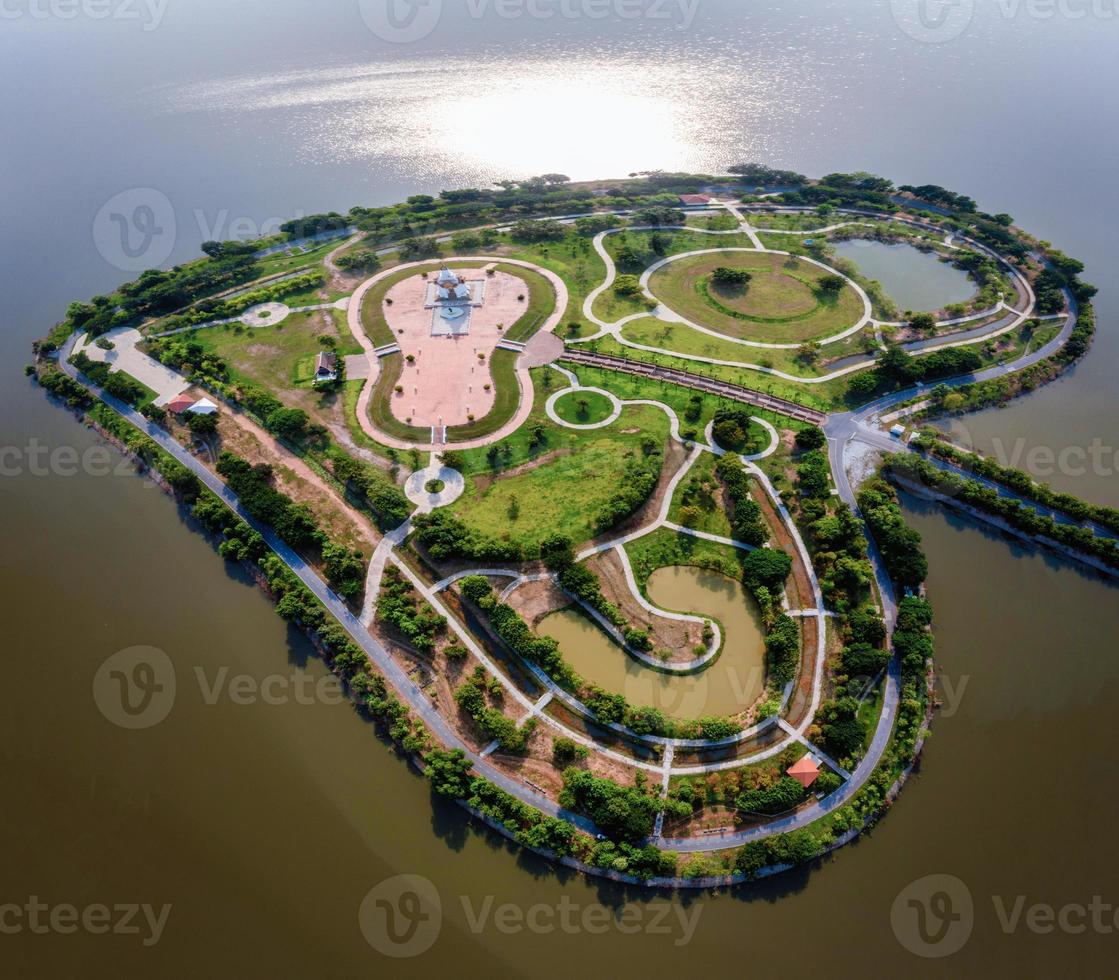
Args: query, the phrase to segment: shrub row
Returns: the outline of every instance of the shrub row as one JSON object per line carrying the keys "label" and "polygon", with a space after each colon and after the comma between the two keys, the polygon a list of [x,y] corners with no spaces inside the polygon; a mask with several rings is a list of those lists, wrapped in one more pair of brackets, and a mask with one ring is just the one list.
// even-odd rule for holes
{"label": "shrub row", "polygon": [[923,434],[911,440],[911,447],[946,460],[962,468],[1007,487],[1020,495],[1049,508],[1061,511],[1078,521],[1091,521],[1119,534],[1119,509],[1089,503],[1071,494],[1055,491],[1048,485],[1036,482],[1029,474],[1019,469],[1005,466],[977,454],[962,451],[931,434]]}
{"label": "shrub row", "polygon": [[402,633],[415,648],[423,652],[430,653],[434,651],[437,637],[446,630],[446,619],[440,615],[425,601],[420,599],[412,585],[395,566],[390,565],[385,568],[377,598],[376,610],[379,619],[390,624]]}
{"label": "shrub row", "polygon": [[897,454],[887,457],[885,464],[887,472],[949,496],[963,504],[1000,518],[1013,528],[1036,537],[1043,537],[1100,559],[1110,566],[1119,568],[1119,544],[1113,539],[1097,535],[1091,528],[1073,524],[1062,523],[1018,500],[1000,495],[997,490],[970,479],[965,479],[942,470],[926,460],[914,456]]}
{"label": "shrub row", "polygon": [[750,479],[738,459],[730,455],[724,455],[716,465],[716,474],[723,484],[726,500],[729,505],[732,534],[736,540],[757,547],[762,545],[767,541],[769,533],[762,516],[761,506],[754,500],[750,490]]}

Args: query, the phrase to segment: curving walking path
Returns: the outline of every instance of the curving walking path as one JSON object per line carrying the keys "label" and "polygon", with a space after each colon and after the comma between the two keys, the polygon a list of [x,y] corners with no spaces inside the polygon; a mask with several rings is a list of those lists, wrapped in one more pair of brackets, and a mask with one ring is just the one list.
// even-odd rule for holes
{"label": "curving walking path", "polygon": [[[671,322],[676,322],[719,340],[750,347],[796,350],[800,344],[774,344],[735,338],[702,326],[662,307],[651,313],[637,312],[614,322],[603,321],[594,313],[593,306],[598,297],[613,284],[617,276],[616,264],[603,244],[607,236],[629,230],[652,230],[657,226],[634,226],[605,230],[594,237],[593,246],[607,268],[605,281],[589,294],[583,305],[584,316],[600,328],[595,334],[569,341],[573,344],[585,344],[609,336],[625,347],[711,365],[744,368],[792,382],[811,385],[828,382],[867,368],[878,359],[872,355],[854,355],[842,366],[824,375],[802,376],[756,363],[689,354],[637,342],[626,338],[622,330],[628,323],[651,316]],[[1010,263],[995,251],[963,235],[959,241],[995,260],[1008,271],[1023,309],[1019,310],[1002,302],[996,309],[938,322],[939,327],[958,325],[988,318],[1001,307],[1007,311],[1008,317],[988,326],[904,344],[902,348],[912,357],[948,348],[984,342],[1014,330],[1032,316],[1036,307],[1036,299],[1029,281]],[[736,205],[715,201],[739,220],[739,228],[731,230],[715,230],[688,227],[683,229],[691,233],[715,235],[748,235],[755,244],[754,248],[735,247],[723,249],[697,250],[666,257],[647,269],[640,280],[647,300],[659,302],[648,290],[649,279],[656,270],[680,258],[720,251],[763,252],[786,255],[791,253],[766,248],[756,232],[809,235],[868,222],[848,221],[815,230],[801,231],[754,229]],[[817,342],[823,346],[846,339],[868,326],[873,326],[880,347],[882,343],[880,328],[893,323],[874,319],[869,295],[858,283],[832,267],[806,256],[798,257],[843,278],[858,294],[864,305],[864,314],[855,326]],[[925,222],[901,216],[841,208],[840,213],[870,217],[880,221],[894,221],[922,230],[938,230]],[[778,213],[809,213],[811,208],[782,208]]]}

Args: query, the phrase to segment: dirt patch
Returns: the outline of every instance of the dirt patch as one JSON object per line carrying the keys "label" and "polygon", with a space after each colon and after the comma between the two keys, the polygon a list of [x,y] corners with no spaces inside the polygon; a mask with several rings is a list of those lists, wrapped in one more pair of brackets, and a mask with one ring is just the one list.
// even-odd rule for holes
{"label": "dirt patch", "polygon": [[544,617],[572,604],[572,599],[550,579],[542,581],[525,583],[511,593],[508,602],[530,626],[535,628]]}
{"label": "dirt patch", "polygon": [[[553,741],[562,734],[541,719],[529,741],[525,756],[515,756],[497,752],[490,757],[490,761],[507,773],[521,779],[530,787],[542,791],[553,800],[557,799],[563,788],[562,769],[556,766],[552,760]],[[636,771],[634,767],[592,751],[587,759],[575,764],[577,768],[588,770],[600,778],[609,778],[624,786],[633,785]]]}
{"label": "dirt patch", "polygon": [[787,587],[787,591],[791,608],[796,609],[816,607],[809,577],[793,538],[780,516],[767,492],[755,480],[751,478],[751,494],[762,510],[762,515],[770,530],[773,541],[779,549],[783,550],[793,558],[792,572]]}
{"label": "dirt patch", "polygon": [[630,623],[641,628],[648,629],[655,649],[666,649],[672,651],[671,662],[679,662],[694,659],[693,649],[703,642],[702,625],[698,623],[684,622],[652,615],[640,605],[629,586],[620,560],[615,551],[611,550],[588,559],[587,567],[597,574],[605,597],[619,608]]}
{"label": "dirt patch", "polygon": [[277,488],[299,503],[307,504],[328,533],[333,539],[359,550],[369,558],[381,537],[370,523],[353,511],[335,488],[296,455],[282,446],[259,426],[240,413],[226,411],[219,414],[218,431],[220,449],[232,451],[252,464],[267,463],[273,467]]}
{"label": "dirt patch", "polygon": [[801,667],[790,702],[786,720],[790,725],[799,726],[811,706],[812,692],[816,667],[819,620],[815,617],[805,617],[798,620],[801,627],[802,643],[802,654]]}

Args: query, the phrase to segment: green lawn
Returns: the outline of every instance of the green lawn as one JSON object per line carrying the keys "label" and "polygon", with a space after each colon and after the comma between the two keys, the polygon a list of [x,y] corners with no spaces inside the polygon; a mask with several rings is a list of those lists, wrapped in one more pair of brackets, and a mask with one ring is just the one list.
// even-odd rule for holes
{"label": "green lawn", "polygon": [[725,537],[733,537],[731,526],[725,510],[714,495],[719,485],[715,475],[716,456],[709,452],[703,452],[693,465],[688,474],[678,487],[674,495],[669,513],[669,521],[682,524],[680,512],[685,505],[698,509],[702,516],[700,520],[690,526],[697,530]]}
{"label": "green lawn", "polygon": [[742,575],[740,557],[743,553],[731,546],[707,541],[666,528],[661,528],[624,546],[632,564],[638,585],[643,590],[651,574],[659,568],[680,565],[691,565],[720,572],[739,581]]}
{"label": "green lawn", "polygon": [[327,326],[320,312],[293,314],[280,323],[252,328],[239,324],[228,324],[199,330],[189,336],[207,349],[222,357],[229,366],[233,380],[258,383],[282,396],[291,388],[310,384],[313,359],[323,349],[318,338],[329,335],[335,339],[340,354],[357,353],[361,350],[343,324],[339,327],[340,311],[329,311],[333,326]]}
{"label": "green lawn", "polygon": [[143,391],[143,396],[132,406],[138,409],[153,403],[158,396],[156,392],[131,375],[123,371],[119,370],[111,373],[131,381]]}
{"label": "green lawn", "polygon": [[613,496],[626,473],[627,454],[639,453],[642,440],[650,436],[663,445],[667,439],[668,425],[665,414],[646,405],[626,408],[617,422],[604,429],[580,433],[553,426],[545,452],[556,454],[528,471],[498,478],[475,475],[468,478],[466,492],[453,509],[467,524],[491,536],[535,545],[552,533],[566,534],[579,543],[594,535],[593,520],[599,509]]}
{"label": "green lawn", "polygon": [[320,267],[326,255],[345,241],[344,237],[340,237],[321,244],[310,250],[289,255],[282,252],[268,257],[259,261],[260,275],[262,277],[300,270]]}
{"label": "green lawn", "polygon": [[866,328],[841,341],[828,345],[821,350],[821,366],[810,366],[798,357],[796,349],[778,349],[754,347],[738,344],[709,335],[683,324],[674,324],[652,317],[631,321],[622,328],[621,335],[632,342],[673,352],[727,361],[741,362],[745,371],[752,371],[744,365],[751,364],[779,370],[791,375],[808,378],[818,377],[829,370],[822,363],[824,358],[830,360],[861,353],[863,340],[867,333]]}
{"label": "green lawn", "polygon": [[808,407],[825,411],[831,411],[846,407],[847,377],[821,383],[807,385],[738,367],[702,364],[666,355],[637,350],[623,346],[611,337],[595,342],[594,349],[604,353],[674,368],[696,375],[718,379],[781,397]]}
{"label": "green lawn", "polygon": [[[584,366],[567,364],[568,368],[574,370],[582,385],[609,390],[622,400],[651,400],[663,403],[672,408],[679,417],[683,434],[692,431],[700,437],[718,408],[740,408],[740,403],[713,395],[693,391],[667,381]],[[801,429],[802,424],[772,412],[751,406],[751,414],[761,417],[781,428]]]}
{"label": "green lawn", "polygon": [[[670,308],[693,322],[736,338],[779,343],[797,343],[829,336],[853,326],[862,315],[862,303],[857,293],[848,285],[834,295],[824,294],[815,287],[828,273],[819,267],[792,257],[769,254],[723,251],[681,259],[655,272],[649,283],[651,292]],[[721,265],[750,272],[753,278],[744,290],[723,290],[710,281],[711,272]]]}
{"label": "green lawn", "polygon": [[608,418],[613,410],[613,404],[609,398],[597,392],[589,391],[579,391],[565,395],[558,399],[554,407],[556,413],[562,420],[581,425],[594,424]]}

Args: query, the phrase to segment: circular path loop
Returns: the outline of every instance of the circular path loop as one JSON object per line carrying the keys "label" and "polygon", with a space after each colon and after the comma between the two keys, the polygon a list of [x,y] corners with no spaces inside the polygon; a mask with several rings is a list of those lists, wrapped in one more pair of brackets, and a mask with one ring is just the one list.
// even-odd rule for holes
{"label": "circular path loop", "polygon": [[[546,413],[552,421],[567,428],[578,430],[593,430],[603,428],[613,424],[620,417],[624,404],[612,393],[602,388],[575,385],[559,390],[550,396],[545,406]],[[606,418],[597,422],[582,424],[570,422],[562,419],[556,411],[555,406],[560,398],[581,392],[588,392],[600,395],[606,398],[612,404],[612,411]]]}
{"label": "circular path loop", "polygon": [[[437,508],[449,505],[461,497],[465,489],[465,480],[462,473],[452,468],[443,466],[433,460],[427,467],[413,472],[406,481],[404,489],[405,495],[422,512],[427,513]],[[427,487],[433,480],[443,484],[442,489],[435,493],[428,491]]]}

